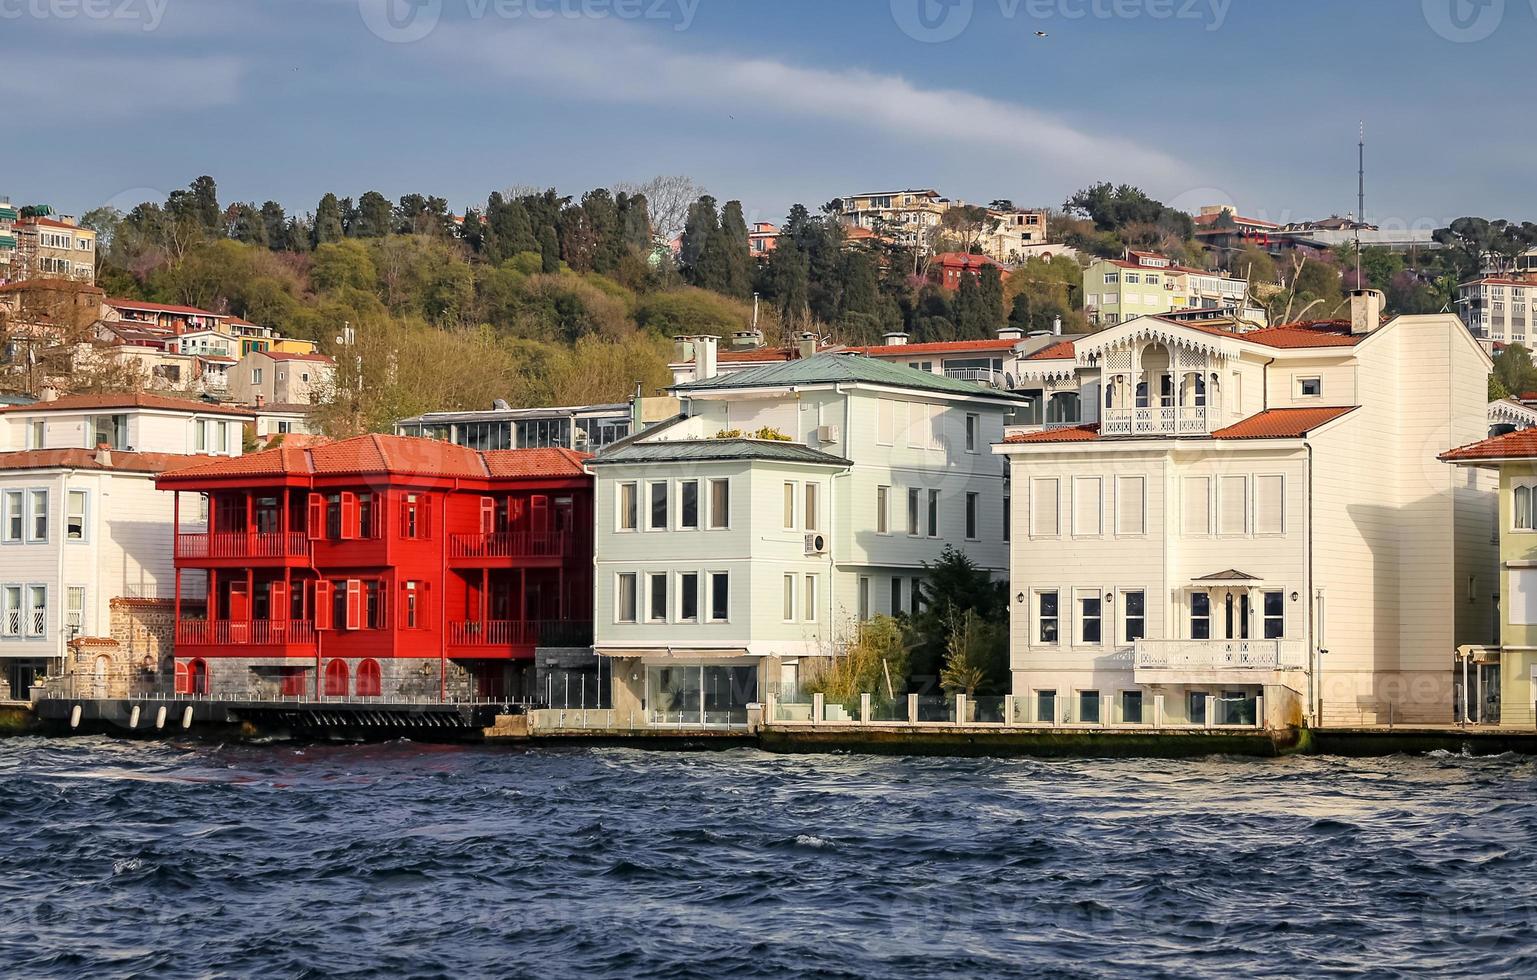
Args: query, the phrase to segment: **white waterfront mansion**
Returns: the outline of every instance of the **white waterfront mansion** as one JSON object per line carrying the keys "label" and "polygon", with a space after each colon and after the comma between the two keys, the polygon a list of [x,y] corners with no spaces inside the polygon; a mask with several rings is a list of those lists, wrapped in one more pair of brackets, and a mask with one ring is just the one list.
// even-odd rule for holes
{"label": "white waterfront mansion", "polygon": [[1091,724],[1253,724],[1260,712],[1273,725],[1309,720],[1333,725],[1452,721],[1453,653],[1457,644],[1490,641],[1497,603],[1494,480],[1438,462],[1436,455],[1486,433],[1488,357],[1454,315],[1403,316],[1381,323],[1381,294],[1366,289],[1352,296],[1352,321],[1299,324],[1241,332],[1145,316],[1043,351],[1024,365],[1025,382],[1044,384],[1048,410],[1043,425],[1014,427],[995,451],[1010,459],[1012,476],[1011,655],[1016,711],[1022,720]]}
{"label": "white waterfront mansion", "polygon": [[806,659],[830,656],[859,619],[916,609],[923,570],[951,543],[999,578],[1008,559],[1005,467],[991,452],[1020,396],[851,353],[817,355],[704,378],[671,389],[682,405],[679,417],[611,446],[589,462],[596,481],[595,648],[612,665],[617,715],[650,724],[746,723],[746,705],[769,691],[796,687]]}

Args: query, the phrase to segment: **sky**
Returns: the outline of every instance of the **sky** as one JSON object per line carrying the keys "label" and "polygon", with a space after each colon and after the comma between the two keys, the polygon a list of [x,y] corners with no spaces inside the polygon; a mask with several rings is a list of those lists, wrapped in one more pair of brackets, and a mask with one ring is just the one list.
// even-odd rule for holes
{"label": "sky", "polygon": [[930,186],[953,198],[1057,207],[1075,190],[1101,180],[1132,184],[1186,211],[1224,202],[1248,216],[1284,221],[1355,211],[1357,127],[1367,128],[1367,219],[1385,227],[1434,227],[1462,214],[1537,220],[1530,176],[1537,140],[1529,98],[1537,0],[452,0],[0,0],[0,37],[7,39],[1,113],[10,124],[0,194],[75,214],[106,204],[127,210],[210,173],[224,201],[273,199],[302,214],[325,193],[439,194],[457,209],[482,205],[490,190],[552,185],[569,194],[662,174],[688,174],[722,200],[741,199],[750,220],[779,220],[796,201],[814,207],[842,194]]}

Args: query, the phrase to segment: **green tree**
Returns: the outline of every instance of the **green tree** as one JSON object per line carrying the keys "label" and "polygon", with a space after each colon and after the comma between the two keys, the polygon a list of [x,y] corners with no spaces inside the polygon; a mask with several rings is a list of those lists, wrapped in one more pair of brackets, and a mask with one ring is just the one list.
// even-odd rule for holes
{"label": "green tree", "polygon": [[356,210],[356,218],[348,232],[352,237],[369,238],[383,237],[392,231],[393,219],[393,209],[389,199],[379,192],[370,190],[366,192],[359,198]]}
{"label": "green tree", "polygon": [[740,298],[748,298],[752,290],[752,260],[748,251],[748,231],[740,200],[727,201],[720,214],[720,224],[715,237],[720,240],[725,269],[725,274],[722,292]]}
{"label": "green tree", "polygon": [[770,278],[781,322],[790,330],[804,329],[810,318],[808,301],[809,279],[809,260],[793,237],[782,237],[770,256],[769,263]]}
{"label": "green tree", "polygon": [[341,203],[334,193],[327,193],[321,199],[316,210],[311,238],[312,246],[317,247],[322,244],[339,241],[344,237],[344,232]]}
{"label": "green tree", "polygon": [[1495,356],[1492,376],[1505,391],[1514,396],[1519,396],[1537,389],[1537,368],[1534,368],[1529,350],[1523,344],[1511,343]]}
{"label": "green tree", "polygon": [[719,225],[715,198],[709,195],[703,195],[690,206],[680,242],[679,262],[692,277],[696,285],[700,284],[694,270],[703,255],[708,243],[718,230]]}
{"label": "green tree", "polygon": [[541,271],[547,274],[553,274],[558,272],[560,267],[560,256],[558,238],[555,227],[550,224],[546,224],[540,228],[539,239],[539,250],[541,258]]}
{"label": "green tree", "polygon": [[1008,615],[1006,584],[993,579],[989,572],[979,566],[963,551],[947,544],[937,561],[925,564],[925,574],[920,584],[921,611],[912,621],[915,643],[912,658],[912,670],[915,677],[935,678],[941,671],[953,626],[968,612],[974,613],[983,623],[1005,623]]}

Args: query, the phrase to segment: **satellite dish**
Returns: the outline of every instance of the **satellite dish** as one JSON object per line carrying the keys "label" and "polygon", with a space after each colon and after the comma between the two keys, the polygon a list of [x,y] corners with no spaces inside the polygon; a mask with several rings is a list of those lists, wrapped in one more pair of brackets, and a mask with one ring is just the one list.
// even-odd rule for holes
{"label": "satellite dish", "polygon": [[510,404],[504,399],[498,398],[493,400],[493,410],[500,411],[510,411]]}
{"label": "satellite dish", "polygon": [[1014,390],[1017,386],[1016,380],[1013,374],[1006,372],[1004,376],[1005,385],[1008,390]]}

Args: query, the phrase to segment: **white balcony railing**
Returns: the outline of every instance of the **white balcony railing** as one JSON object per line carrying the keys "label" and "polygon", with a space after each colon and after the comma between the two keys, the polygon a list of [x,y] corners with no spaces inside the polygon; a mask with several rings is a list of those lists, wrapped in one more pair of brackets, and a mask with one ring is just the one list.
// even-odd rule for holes
{"label": "white balcony railing", "polygon": [[1133,653],[1134,667],[1139,670],[1253,670],[1257,671],[1300,668],[1304,666],[1301,645],[1277,640],[1147,640],[1135,640]]}
{"label": "white balcony railing", "polygon": [[966,367],[964,368],[945,368],[943,373],[946,378],[957,380],[968,381],[988,385],[997,385],[1000,377],[998,373],[988,368]]}
{"label": "white balcony railing", "polygon": [[1203,434],[1208,431],[1208,415],[1206,406],[1155,406],[1130,408],[1108,408],[1104,410],[1101,423],[1102,435],[1160,435]]}

